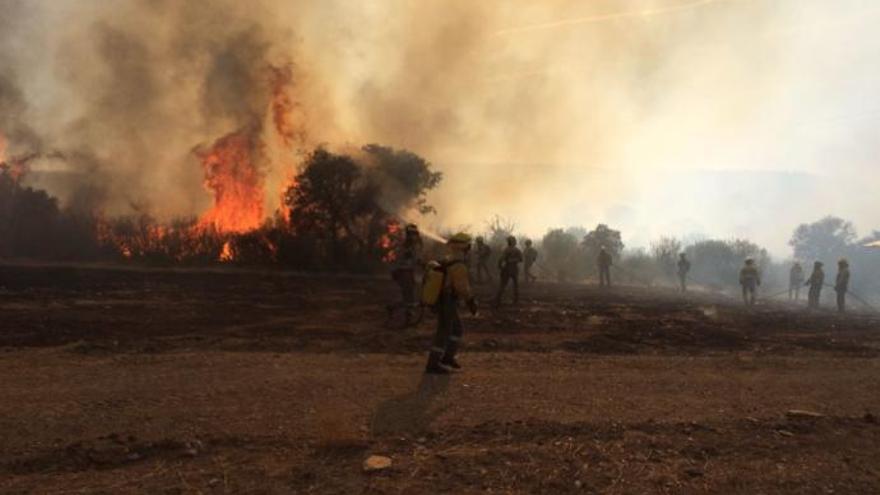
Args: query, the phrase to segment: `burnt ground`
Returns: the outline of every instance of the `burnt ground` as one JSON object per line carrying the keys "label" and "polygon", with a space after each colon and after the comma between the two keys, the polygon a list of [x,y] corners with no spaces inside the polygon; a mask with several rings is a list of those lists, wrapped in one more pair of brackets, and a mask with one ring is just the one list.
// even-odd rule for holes
{"label": "burnt ground", "polygon": [[[0,270],[0,493],[878,493],[880,487],[880,317],[865,313],[842,316],[768,302],[749,310],[720,295],[629,287],[603,292],[590,286],[543,284],[524,289],[523,304],[465,318],[464,371],[448,378],[421,375],[434,319],[408,330],[385,327],[383,304],[395,294],[391,282],[383,278],[322,276],[239,270],[184,270],[8,265]],[[392,468],[365,475],[361,462],[374,453],[392,458]],[[789,410],[806,410],[817,414],[789,415]]]}

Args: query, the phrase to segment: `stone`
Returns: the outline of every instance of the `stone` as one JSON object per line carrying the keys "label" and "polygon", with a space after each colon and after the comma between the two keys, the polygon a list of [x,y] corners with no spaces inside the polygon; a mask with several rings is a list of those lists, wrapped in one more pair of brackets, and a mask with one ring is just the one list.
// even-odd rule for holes
{"label": "stone", "polygon": [[822,414],[817,412],[805,410],[789,410],[786,414],[787,417],[791,419],[813,419],[822,418],[825,416]]}
{"label": "stone", "polygon": [[365,460],[363,464],[363,470],[368,473],[381,471],[390,468],[392,465],[392,459],[386,456],[372,455]]}

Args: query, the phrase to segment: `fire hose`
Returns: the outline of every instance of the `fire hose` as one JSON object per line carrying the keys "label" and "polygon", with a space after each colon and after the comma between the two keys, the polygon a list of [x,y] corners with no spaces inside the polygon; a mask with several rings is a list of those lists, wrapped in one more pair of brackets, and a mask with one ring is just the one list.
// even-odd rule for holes
{"label": "fire hose", "polygon": [[[880,313],[878,309],[863,299],[856,294],[849,290],[845,292],[856,300],[871,310],[876,313]],[[837,288],[827,283],[822,285],[826,287],[833,288],[836,292]]]}
{"label": "fire hose", "polygon": [[[866,300],[862,298],[857,294],[849,290],[846,291],[847,294],[867,308],[876,313],[880,313],[880,309],[867,302]],[[769,299],[775,298],[788,293],[791,289],[784,289],[784,290],[771,294],[765,297]],[[836,291],[836,287],[830,284],[825,283],[823,286],[833,289]]]}

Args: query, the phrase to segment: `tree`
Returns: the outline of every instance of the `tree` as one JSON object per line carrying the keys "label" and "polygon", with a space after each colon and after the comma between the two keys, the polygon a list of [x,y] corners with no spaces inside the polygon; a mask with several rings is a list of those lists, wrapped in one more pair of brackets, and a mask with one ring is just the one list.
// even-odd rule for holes
{"label": "tree", "polygon": [[[584,253],[588,260],[592,261],[597,259],[600,250],[603,246],[614,258],[618,260],[624,248],[620,231],[614,230],[603,224],[599,224],[594,230],[586,234],[583,240]],[[595,263],[590,263],[591,269],[595,269]]]}
{"label": "tree", "polygon": [[499,215],[496,215],[487,222],[487,237],[486,242],[490,245],[494,247],[496,252],[506,246],[507,238],[514,235],[516,223]]}
{"label": "tree", "polygon": [[292,212],[291,219],[295,231],[299,232],[320,234],[330,242],[334,256],[342,256],[343,238],[353,241],[359,241],[354,231],[354,224],[360,216],[369,214],[374,209],[370,203],[374,187],[363,180],[360,168],[350,156],[332,154],[325,149],[319,148],[309,156],[303,169],[285,195],[285,202]]}
{"label": "tree", "polygon": [[735,256],[742,260],[752,258],[759,267],[764,267],[769,265],[771,260],[767,250],[750,241],[743,239],[736,239],[728,242]]}
{"label": "tree", "polygon": [[671,277],[676,273],[677,261],[679,255],[682,251],[682,245],[680,241],[673,237],[662,237],[651,244],[651,254],[655,261],[662,271],[667,277]]}
{"label": "tree", "polygon": [[652,254],[650,255],[642,248],[632,250],[628,250],[623,253],[619,265],[622,269],[622,278],[631,283],[636,283],[644,285],[652,285],[661,274],[662,266],[658,263],[657,258]]}
{"label": "tree", "polygon": [[[365,264],[380,259],[383,248],[380,241],[390,224],[398,222],[397,215],[408,208],[415,208],[420,214],[433,210],[425,201],[426,192],[439,184],[441,175],[432,171],[428,163],[411,152],[372,145],[363,150],[370,158],[360,162],[347,155],[333,153],[321,148],[315,150],[308,157],[302,170],[285,194],[285,205],[289,209],[292,232],[298,236],[307,236],[326,247],[318,246],[317,251],[325,250],[335,265],[342,267],[363,268]],[[280,253],[282,259],[291,259],[290,253]],[[287,246],[298,245],[288,241]]]}
{"label": "tree", "polygon": [[556,276],[558,281],[562,282],[574,278],[580,278],[577,267],[584,264],[579,262],[580,255],[577,237],[561,229],[552,229],[545,234],[541,242],[541,249],[543,265]]}
{"label": "tree", "polygon": [[733,287],[738,281],[738,274],[744,260],[734,252],[729,242],[718,240],[705,240],[687,247],[686,252],[692,264],[691,278],[701,284],[717,288],[726,286]]}
{"label": "tree", "polygon": [[795,230],[789,243],[793,247],[795,257],[804,260],[817,260],[827,262],[845,254],[848,246],[856,240],[856,232],[852,223],[837,217],[829,216],[810,224],[802,224]]}
{"label": "tree", "polygon": [[738,239],[729,241],[717,240],[709,240],[698,242],[687,248],[686,252],[692,264],[691,277],[699,283],[709,286],[732,288],[738,286],[739,272],[746,258],[753,258],[762,272],[769,266],[771,261],[766,250],[747,240]]}
{"label": "tree", "polygon": [[0,257],[21,257],[50,259],[56,257],[57,248],[62,240],[58,236],[58,229],[61,219],[57,200],[44,191],[22,186],[5,172],[0,171]]}
{"label": "tree", "polygon": [[407,150],[399,150],[375,144],[371,144],[363,147],[364,152],[375,166],[373,170],[382,188],[383,196],[379,199],[386,211],[397,212],[405,209],[412,208],[423,214],[434,212],[434,208],[428,204],[425,196],[428,191],[434,189],[442,181],[442,173],[432,171],[429,163],[421,157]]}

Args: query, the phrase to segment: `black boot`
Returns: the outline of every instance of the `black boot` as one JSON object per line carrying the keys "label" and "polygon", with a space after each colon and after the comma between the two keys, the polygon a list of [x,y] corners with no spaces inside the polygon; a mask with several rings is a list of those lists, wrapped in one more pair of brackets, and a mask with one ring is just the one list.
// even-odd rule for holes
{"label": "black boot", "polygon": [[435,374],[442,375],[449,374],[449,370],[441,366],[441,354],[432,352],[429,355],[428,363],[427,363],[425,371],[426,374]]}
{"label": "black boot", "polygon": [[460,363],[453,357],[447,356],[442,359],[440,363],[444,366],[457,370],[461,369]]}

